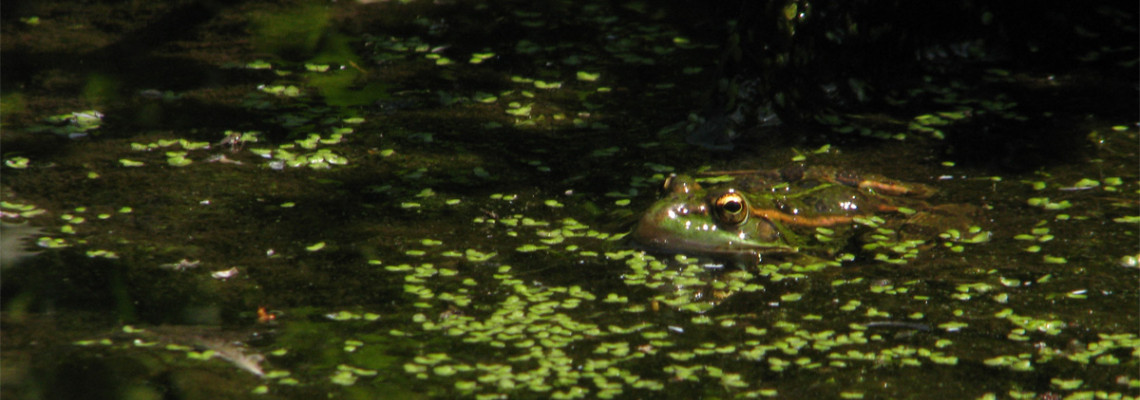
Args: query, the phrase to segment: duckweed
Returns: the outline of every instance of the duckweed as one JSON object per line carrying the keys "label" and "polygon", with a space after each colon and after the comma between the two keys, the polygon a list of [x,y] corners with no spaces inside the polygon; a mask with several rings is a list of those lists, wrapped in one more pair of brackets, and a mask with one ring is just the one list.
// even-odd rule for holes
{"label": "duckweed", "polygon": [[[990,239],[979,227],[946,231],[927,242],[899,240],[897,232],[879,231],[859,258],[849,252],[827,261],[767,258],[761,265],[710,270],[696,257],[657,258],[633,250],[614,250],[610,244],[624,235],[556,217],[587,202],[577,195],[560,200],[537,200],[532,194],[498,196],[495,203],[471,199],[481,216],[469,218],[504,241],[483,249],[450,248],[466,237],[420,238],[418,244],[432,251],[401,247],[380,253],[396,265],[368,262],[392,274],[411,308],[399,308],[379,331],[418,344],[402,365],[408,377],[445,391],[452,387],[465,397],[488,398],[512,397],[611,398],[632,389],[657,390],[674,387],[673,380],[718,384],[739,397],[776,396],[773,381],[746,370],[732,371],[734,358],[765,363],[772,369],[917,367],[924,363],[955,365],[961,357],[972,365],[982,356],[988,366],[1020,370],[1058,361],[1106,366],[1135,362],[1135,337],[1100,337],[1059,354],[1044,355],[1064,339],[1065,322],[1041,308],[1028,312],[1016,303],[995,313],[1009,298],[1038,300],[1038,289],[1057,293],[1048,299],[1061,315],[1087,292],[1072,284],[1071,272],[1050,262],[1074,257],[1063,229],[1036,229],[1016,237],[1028,252],[1049,252],[1016,270],[987,266],[966,246]],[[557,82],[571,77],[542,71],[531,77],[512,77],[515,90],[471,95],[477,107],[516,100],[501,108],[520,125],[542,118],[540,126],[559,119],[558,114],[537,115],[551,105],[548,93],[586,84],[585,97],[609,92],[592,86],[604,73],[578,70],[574,82]],[[293,132],[303,138],[285,146],[249,150],[280,165],[324,170],[348,162],[333,146],[348,142],[352,129],[335,128],[321,133]],[[904,129],[940,139],[943,127],[981,111],[1004,112],[1016,106],[1002,97],[962,105],[961,88],[934,88],[921,89],[949,107],[901,119]],[[653,31],[647,26],[633,34],[620,34],[599,53],[637,66],[661,61],[646,56],[702,46],[667,30]],[[458,70],[448,46],[419,38],[369,38],[375,63],[405,58]],[[1092,202],[1079,191],[1132,190],[1120,178],[1032,183],[1033,189],[1070,191],[1026,201],[1039,210],[1081,209]],[[594,54],[567,54],[566,48],[529,37],[506,47],[521,54],[560,54],[550,61],[587,69],[600,65]],[[562,270],[566,259],[613,273],[628,290],[571,286]],[[204,144],[166,140],[130,145],[139,152],[164,150],[168,165],[187,166]],[[902,340],[867,322],[892,317],[937,324],[940,330]],[[906,137],[895,129],[854,127],[849,116],[831,115],[820,120],[865,136]],[[343,364],[319,377],[342,386],[377,372]],[[1000,342],[993,351],[1007,356],[980,355],[960,332],[967,328]],[[435,213],[432,189],[422,189],[415,201],[396,202],[409,213]],[[337,310],[328,318],[357,325],[380,318],[376,314]],[[304,96],[309,89],[277,83],[258,90],[283,98]],[[332,342],[353,356],[376,347],[365,337]],[[647,200],[637,184],[617,190],[617,207]],[[511,10],[528,30],[548,26],[543,13]],[[946,262],[933,266],[980,270],[978,276],[926,270],[932,257]],[[589,155],[614,159],[624,148],[606,143]],[[471,53],[469,64],[476,65],[499,58],[487,48]],[[869,284],[869,272],[887,268],[894,282]],[[65,226],[71,233],[95,223],[74,214]],[[657,176],[639,182],[659,182],[673,167],[646,164]],[[281,120],[299,127],[317,120],[293,114]],[[138,153],[138,166],[161,161],[159,153]],[[408,173],[406,180],[434,179],[435,169]],[[716,309],[724,299],[734,299],[729,310],[751,307],[745,315]],[[72,241],[88,254],[99,253],[78,234]],[[886,221],[862,217],[857,223],[875,230]],[[560,117],[588,127],[592,121],[567,112]],[[938,308],[950,296],[962,300],[960,309]],[[534,164],[531,173],[564,167],[550,162]],[[1068,390],[1072,375],[1054,378],[1054,386]],[[484,168],[474,167],[474,179],[495,179]],[[329,65],[305,64],[304,70],[325,74]],[[650,81],[643,88],[652,92],[673,86]],[[698,73],[701,67],[669,66],[679,73]],[[417,189],[393,184],[391,193],[414,193]],[[1117,213],[1115,222],[1133,224],[1138,218]],[[862,398],[862,390],[841,391],[841,398]],[[815,231],[821,241],[836,236],[829,228]],[[1026,351],[1023,342],[1042,343],[1043,351]],[[537,207],[547,213],[541,216],[514,214]],[[336,117],[331,120],[358,125],[364,119]],[[414,256],[435,263],[399,264]],[[990,71],[990,78],[1011,77],[1010,71]],[[40,243],[69,245],[62,239],[41,238]],[[1099,267],[1082,255],[1080,269]],[[582,18],[600,17],[594,10],[581,9]],[[267,62],[253,62],[248,68],[273,68]],[[644,5],[628,5],[630,12],[644,13]],[[416,163],[410,152],[397,161]],[[377,154],[390,158],[396,150],[384,149]],[[500,264],[536,261],[516,268]],[[449,100],[465,100],[462,95],[447,93]],[[417,142],[430,143],[430,136],[418,136]],[[463,212],[468,207],[454,207],[445,212]],[[414,24],[435,25],[425,17]],[[962,336],[961,345],[945,338]],[[480,362],[465,364],[476,353]],[[463,346],[440,346],[459,340]],[[643,391],[627,396],[648,397]]]}
{"label": "duckweed", "polygon": [[802,298],[802,294],[796,293],[791,293],[787,294],[781,295],[780,299],[783,301],[797,301],[801,299]]}
{"label": "duckweed", "polygon": [[25,157],[10,157],[5,160],[4,163],[8,167],[16,169],[25,169],[29,166],[30,160]]}

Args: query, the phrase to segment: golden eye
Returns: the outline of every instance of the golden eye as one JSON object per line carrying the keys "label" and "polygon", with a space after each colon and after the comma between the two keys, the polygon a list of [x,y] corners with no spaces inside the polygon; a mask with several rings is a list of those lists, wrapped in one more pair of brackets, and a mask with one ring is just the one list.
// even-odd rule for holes
{"label": "golden eye", "polygon": [[746,201],[742,195],[733,191],[730,191],[717,197],[714,202],[714,208],[716,216],[719,222],[735,225],[742,223],[747,219],[749,213]]}

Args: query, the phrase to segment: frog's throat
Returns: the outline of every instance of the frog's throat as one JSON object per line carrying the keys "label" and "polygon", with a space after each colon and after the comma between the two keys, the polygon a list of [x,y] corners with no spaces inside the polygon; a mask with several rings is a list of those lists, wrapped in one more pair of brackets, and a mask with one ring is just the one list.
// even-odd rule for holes
{"label": "frog's throat", "polygon": [[742,242],[732,242],[725,244],[711,244],[704,240],[657,236],[653,235],[635,234],[633,238],[638,247],[652,252],[671,253],[691,253],[715,256],[737,256],[745,254],[752,254],[758,257],[762,254],[785,254],[798,252],[798,248],[781,243],[762,244]]}

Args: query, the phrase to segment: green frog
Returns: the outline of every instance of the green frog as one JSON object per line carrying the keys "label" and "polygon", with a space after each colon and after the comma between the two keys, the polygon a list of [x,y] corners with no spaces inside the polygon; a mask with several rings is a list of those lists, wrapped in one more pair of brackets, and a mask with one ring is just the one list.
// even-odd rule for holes
{"label": "green frog", "polygon": [[849,245],[853,232],[868,220],[894,221],[893,227],[907,226],[906,231],[940,231],[951,227],[964,229],[970,223],[961,210],[944,207],[932,207],[923,200],[936,192],[928,185],[902,182],[875,175],[861,174],[824,167],[792,167],[778,170],[721,171],[702,174],[731,177],[731,186],[706,189],[690,176],[673,175],[665,181],[666,196],[647,209],[630,235],[636,245],[651,252],[689,254],[752,264],[759,263],[763,257],[804,253],[829,256]]}

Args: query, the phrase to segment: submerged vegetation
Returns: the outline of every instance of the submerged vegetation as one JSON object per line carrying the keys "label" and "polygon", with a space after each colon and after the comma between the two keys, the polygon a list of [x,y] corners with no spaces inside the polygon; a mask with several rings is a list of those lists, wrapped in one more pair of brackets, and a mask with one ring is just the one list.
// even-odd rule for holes
{"label": "submerged vegetation", "polygon": [[[1032,43],[986,30],[944,43],[911,43],[918,61],[891,58],[893,78],[814,76],[799,81],[805,93],[775,94],[790,85],[769,82],[764,96],[747,98],[729,82],[749,68],[717,68],[745,36],[776,28],[783,36],[765,63],[790,51],[793,70],[813,61],[791,38],[837,37],[866,46],[864,34],[803,1],[771,2],[780,24],[751,30],[719,9],[697,13],[680,4],[581,2],[248,2],[224,7],[186,1],[140,5],[26,5],[5,7],[1,216],[4,220],[2,396],[29,398],[283,397],[518,398],[1136,398],[1140,393],[1139,189],[1135,43],[1119,44],[1119,36],[1135,37],[1136,11],[1090,6],[1071,29],[1072,46]],[[626,233],[671,174],[697,174],[705,185],[725,184],[734,178],[701,172],[786,167],[816,165],[877,174],[936,187],[938,204],[970,204],[981,211],[970,224],[906,238],[877,216],[855,219],[856,239],[822,226],[809,233],[816,242],[839,241],[836,252],[766,257],[754,264],[645,252],[630,245]],[[724,128],[707,104],[723,111],[747,102],[770,124],[694,141],[694,133]],[[1002,10],[966,9],[991,28],[1022,26]],[[964,59],[929,56],[962,45]],[[1036,53],[1032,66],[1009,56]]]}

